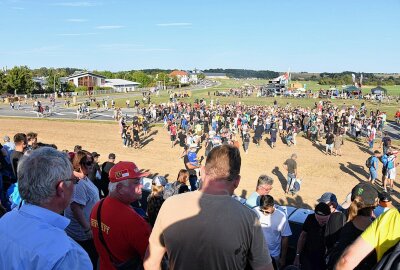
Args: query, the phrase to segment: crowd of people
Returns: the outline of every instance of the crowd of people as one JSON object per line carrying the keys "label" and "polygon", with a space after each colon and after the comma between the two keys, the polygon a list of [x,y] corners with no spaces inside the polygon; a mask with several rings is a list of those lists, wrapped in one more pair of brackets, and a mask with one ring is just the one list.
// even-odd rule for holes
{"label": "crowd of people", "polygon": [[[391,203],[398,162],[397,154],[385,129],[386,113],[378,111],[368,111],[365,106],[338,106],[328,102],[319,102],[312,108],[273,105],[265,106],[234,104],[206,104],[204,99],[192,104],[177,102],[157,105],[151,104],[141,109],[141,113],[129,121],[123,117],[118,119],[123,147],[143,148],[140,135],[147,136],[151,122],[163,121],[171,142],[171,147],[180,146],[183,163],[175,181],[169,181],[161,176],[143,172],[132,161],[116,161],[116,154],[109,153],[107,161],[99,165],[100,153],[88,151],[77,144],[72,151],[58,150],[56,145],[40,143],[35,132],[14,134],[13,139],[6,135],[0,147],[0,182],[1,206],[0,231],[0,269],[142,269],[249,269],[375,269],[387,269],[399,263],[400,213]],[[327,191],[318,199],[312,213],[307,216],[298,235],[289,220],[290,214],[270,194],[274,184],[273,178],[262,174],[257,181],[255,190],[247,199],[233,195],[240,182],[241,157],[240,148],[247,155],[251,145],[275,148],[279,137],[288,146],[295,146],[297,134],[302,134],[316,144],[325,145],[325,154],[342,155],[341,146],[346,136],[365,141],[370,149],[374,149],[374,142],[381,136],[379,147],[365,162],[370,174],[368,181],[362,182],[350,190],[345,202],[340,204],[335,194]],[[286,193],[295,193],[301,183],[297,170],[297,156],[294,152],[283,164],[287,172]],[[378,185],[378,167],[382,162],[382,190]],[[205,165],[198,155],[201,147],[205,149]],[[295,245],[289,246],[289,239],[294,239]]]}
{"label": "crowd of people", "polygon": [[[262,174],[257,181],[255,190],[247,199],[236,197],[234,193],[240,182],[241,156],[238,145],[230,142],[230,136],[222,136],[216,145],[214,137],[227,127],[218,124],[224,117],[214,121],[214,116],[210,114],[210,130],[202,134],[195,131],[193,141],[184,140],[183,149],[184,169],[180,170],[175,181],[167,181],[164,177],[151,175],[139,169],[135,163],[126,161],[116,162],[116,154],[110,153],[106,162],[99,164],[100,153],[87,151],[77,144],[73,151],[57,150],[57,146],[38,142],[38,134],[32,132],[15,134],[12,141],[7,135],[1,148],[1,202],[3,215],[0,219],[0,238],[4,242],[0,249],[0,269],[99,269],[206,269],[372,269],[377,265],[385,269],[397,263],[400,237],[400,213],[392,204],[392,195],[367,181],[358,184],[350,191],[344,204],[340,204],[335,194],[326,191],[317,201],[313,212],[307,216],[297,237],[284,206],[279,205],[270,194],[274,184],[273,178]],[[297,177],[297,155],[293,154],[284,164],[287,174],[287,193]],[[204,167],[196,154],[203,140],[212,145],[207,153]],[[394,151],[386,144],[383,136],[383,151],[389,158]],[[180,123],[179,131],[191,133],[191,128],[187,129]],[[249,120],[247,131],[258,126]],[[294,237],[296,245],[289,247],[289,239]],[[171,146],[179,141],[171,136]],[[380,153],[376,152],[373,156],[382,160]],[[166,121],[170,130],[175,123]],[[238,133],[243,133],[243,127],[237,126]],[[371,159],[370,164],[377,164],[376,160]],[[371,182],[375,178],[371,172]],[[191,125],[190,117],[186,124]]]}

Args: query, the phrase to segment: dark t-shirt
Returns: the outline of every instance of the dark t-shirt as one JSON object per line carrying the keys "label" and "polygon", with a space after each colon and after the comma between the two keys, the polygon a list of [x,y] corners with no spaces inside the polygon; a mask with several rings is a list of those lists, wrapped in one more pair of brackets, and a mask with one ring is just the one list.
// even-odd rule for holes
{"label": "dark t-shirt", "polygon": [[387,147],[391,145],[391,138],[387,136],[383,137],[382,140],[383,146]]}
{"label": "dark t-shirt", "polygon": [[115,164],[111,162],[107,161],[108,162],[104,162],[102,166],[101,176],[101,180],[104,181],[109,181],[109,172],[110,170]]}
{"label": "dark t-shirt", "polygon": [[[342,229],[341,232],[340,237],[337,244],[332,252],[331,256],[330,256],[328,265],[328,269],[333,269],[333,267],[337,262],[340,257],[346,248],[354,242],[363,232],[354,226],[353,222],[349,221]],[[377,253],[373,252],[365,258],[355,269],[371,269],[376,263],[376,254]]]}
{"label": "dark t-shirt", "polygon": [[295,160],[291,159],[287,159],[284,163],[287,167],[288,169],[288,173],[293,174],[294,174],[296,169],[297,169],[297,162]]}
{"label": "dark t-shirt", "polygon": [[21,159],[24,154],[25,153],[21,152],[14,150],[11,156],[11,163],[13,172],[16,180],[17,178],[18,180],[17,172],[17,168],[19,160]]}
{"label": "dark t-shirt", "polygon": [[331,133],[329,133],[326,138],[326,144],[333,144],[334,142],[334,135]]}
{"label": "dark t-shirt", "polygon": [[338,240],[340,236],[341,231],[343,227],[346,222],[346,215],[341,212],[336,212],[332,213],[326,226],[325,237],[326,245],[328,250],[330,250]]}
{"label": "dark t-shirt", "polygon": [[190,176],[191,175],[196,175],[196,171],[193,169],[189,169],[187,165],[187,163],[190,163],[189,159],[187,155],[185,155],[184,158],[184,164],[186,169],[188,170]]}
{"label": "dark t-shirt", "polygon": [[315,214],[311,214],[307,216],[303,226],[302,230],[307,233],[306,240],[304,246],[303,252],[307,257],[311,257],[320,258],[324,256],[325,252],[325,226],[321,227],[316,219]]}
{"label": "dark t-shirt", "polygon": [[96,176],[96,172],[99,171],[100,171],[100,165],[99,167],[98,163],[94,163],[94,164],[93,168],[91,172],[89,172],[88,177],[91,181],[95,183],[97,181]]}
{"label": "dark t-shirt", "polygon": [[187,137],[183,132],[179,132],[178,135],[179,140],[179,144],[182,148],[183,147],[186,145],[186,137]]}

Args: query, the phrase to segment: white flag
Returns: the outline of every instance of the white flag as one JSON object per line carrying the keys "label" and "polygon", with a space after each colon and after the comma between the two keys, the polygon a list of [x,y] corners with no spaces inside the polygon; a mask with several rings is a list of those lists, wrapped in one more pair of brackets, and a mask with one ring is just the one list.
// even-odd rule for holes
{"label": "white flag", "polygon": [[355,74],[352,74],[352,80],[354,84],[355,82]]}

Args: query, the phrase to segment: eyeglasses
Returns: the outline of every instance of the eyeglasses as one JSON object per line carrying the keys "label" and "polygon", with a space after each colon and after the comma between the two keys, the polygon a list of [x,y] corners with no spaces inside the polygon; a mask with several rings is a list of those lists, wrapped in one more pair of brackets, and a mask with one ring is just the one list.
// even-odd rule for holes
{"label": "eyeglasses", "polygon": [[78,183],[80,179],[78,178],[73,178],[69,179],[62,180],[62,181],[67,182],[71,182],[75,185],[78,184]]}
{"label": "eyeglasses", "polygon": [[268,215],[272,213],[273,212],[260,208],[259,209],[264,215]]}

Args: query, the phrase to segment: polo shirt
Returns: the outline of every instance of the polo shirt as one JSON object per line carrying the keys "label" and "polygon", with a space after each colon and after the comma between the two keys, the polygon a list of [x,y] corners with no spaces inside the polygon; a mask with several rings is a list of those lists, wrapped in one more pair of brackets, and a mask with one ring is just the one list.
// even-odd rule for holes
{"label": "polo shirt", "polygon": [[88,270],[93,268],[87,253],[83,249],[83,248],[67,235],[64,230],[70,222],[68,219],[47,209],[35,205],[27,204],[23,204],[19,210],[9,212],[0,219],[0,237],[1,241],[0,250],[0,269],[15,270],[23,269],[27,270],[32,269],[44,270],[49,269],[77,269]]}

